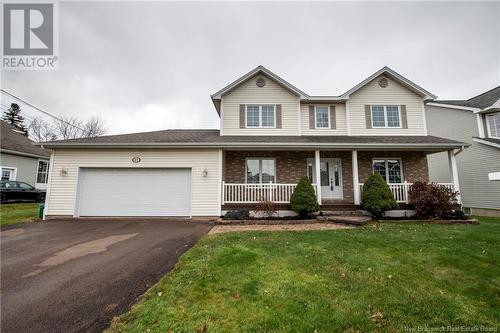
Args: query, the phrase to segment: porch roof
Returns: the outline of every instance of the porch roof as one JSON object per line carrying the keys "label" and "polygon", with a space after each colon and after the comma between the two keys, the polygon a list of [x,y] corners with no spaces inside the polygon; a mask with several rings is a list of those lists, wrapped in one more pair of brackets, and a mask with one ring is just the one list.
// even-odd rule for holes
{"label": "porch roof", "polygon": [[431,150],[459,149],[470,145],[465,143],[433,136],[220,136],[219,130],[201,129],[193,130],[168,130],[96,137],[54,141],[39,144],[49,148],[123,148],[136,147],[165,148],[173,147],[180,148],[198,148],[202,147],[221,148],[260,148],[295,149],[299,148],[310,149],[328,148],[335,149],[394,149],[401,148],[408,149]]}

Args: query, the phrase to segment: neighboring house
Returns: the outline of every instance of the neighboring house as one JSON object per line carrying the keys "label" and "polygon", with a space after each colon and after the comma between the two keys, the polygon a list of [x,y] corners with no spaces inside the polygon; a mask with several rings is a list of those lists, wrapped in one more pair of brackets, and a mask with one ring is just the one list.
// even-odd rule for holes
{"label": "neighboring house", "polygon": [[0,142],[0,156],[1,180],[13,180],[22,181],[41,189],[45,189],[47,185],[49,169],[49,163],[50,151],[34,145],[34,142],[29,139],[20,132],[14,127],[0,120],[1,127],[0,130],[1,137]]}
{"label": "neighboring house", "polygon": [[[464,210],[468,213],[480,215],[493,215],[500,216],[500,181],[494,180],[495,174],[500,174],[500,86],[467,100],[460,101],[454,100],[436,100],[426,105],[426,112],[428,124],[429,134],[442,136],[450,139],[462,141],[472,145],[457,156],[457,160],[461,194]],[[452,180],[449,171],[447,157],[445,153],[430,155],[428,159],[430,180],[436,182],[448,182]]]}
{"label": "neighboring house", "polygon": [[220,130],[171,130],[58,141],[43,144],[53,150],[46,211],[47,217],[76,216],[219,216],[225,211],[242,207],[254,207],[259,201],[267,199],[278,203],[280,210],[286,210],[294,188],[301,177],[308,176],[317,187],[317,196],[322,210],[359,209],[361,184],[375,171],[381,173],[389,184],[397,200],[405,207],[411,182],[428,180],[427,155],[438,152],[449,152],[453,177],[446,186],[459,189],[454,151],[467,145],[457,141],[428,135],[424,102],[435,99],[434,95],[387,67],[383,68],[340,96],[310,96],[260,65],[211,96],[220,120]]}

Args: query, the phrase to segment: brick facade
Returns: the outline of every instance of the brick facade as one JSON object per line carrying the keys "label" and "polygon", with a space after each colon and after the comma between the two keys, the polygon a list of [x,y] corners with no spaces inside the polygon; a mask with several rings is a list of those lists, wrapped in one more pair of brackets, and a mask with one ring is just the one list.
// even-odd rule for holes
{"label": "brick facade", "polygon": [[[277,183],[297,183],[301,177],[307,175],[307,158],[314,158],[314,151],[224,151],[224,168],[223,173],[224,181],[228,183],[245,183],[245,160],[249,157],[267,157],[276,159]],[[424,181],[428,181],[428,172],[426,155],[422,152],[415,152],[393,151],[386,152],[380,151],[358,151],[358,160],[359,182],[363,183],[372,173],[372,159],[382,157],[402,158],[404,180],[411,182],[419,180]],[[341,158],[342,174],[343,194],[345,202],[353,202],[352,167],[351,151],[321,151],[321,157],[328,158]]]}
{"label": "brick facade", "polygon": [[401,158],[402,162],[403,180],[408,182],[423,181],[429,182],[427,158],[423,152],[415,151],[386,151],[388,152],[380,151],[358,151],[358,166],[359,182],[364,183],[372,173],[372,162],[373,158]]}

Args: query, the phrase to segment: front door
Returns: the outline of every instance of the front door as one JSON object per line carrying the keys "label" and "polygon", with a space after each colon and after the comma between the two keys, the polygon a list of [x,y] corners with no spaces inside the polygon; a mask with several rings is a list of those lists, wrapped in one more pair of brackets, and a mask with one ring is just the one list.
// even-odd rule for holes
{"label": "front door", "polygon": [[[320,179],[321,183],[320,185],[322,198],[329,199],[342,199],[343,192],[342,181],[342,173],[341,160],[338,158],[320,158]],[[312,182],[315,183],[316,176],[315,175],[316,172],[314,159],[309,159],[308,163],[309,165],[310,175],[312,175]]]}

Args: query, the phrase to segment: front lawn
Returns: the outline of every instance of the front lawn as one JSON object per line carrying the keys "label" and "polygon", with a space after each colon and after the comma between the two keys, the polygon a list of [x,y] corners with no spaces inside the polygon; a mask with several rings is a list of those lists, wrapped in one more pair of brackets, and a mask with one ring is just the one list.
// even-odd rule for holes
{"label": "front lawn", "polygon": [[500,218],[480,218],[481,225],[442,225],[422,223],[394,223],[372,224],[359,229],[328,231],[290,232],[246,232],[207,236],[183,256],[174,271],[167,275],[145,295],[143,299],[127,313],[113,321],[110,332],[333,332],[341,331],[356,332],[378,331],[391,332],[451,326],[500,328]]}
{"label": "front lawn", "polygon": [[39,203],[15,203],[13,204],[0,204],[0,226],[9,225],[29,221],[33,218],[38,217],[38,211]]}

